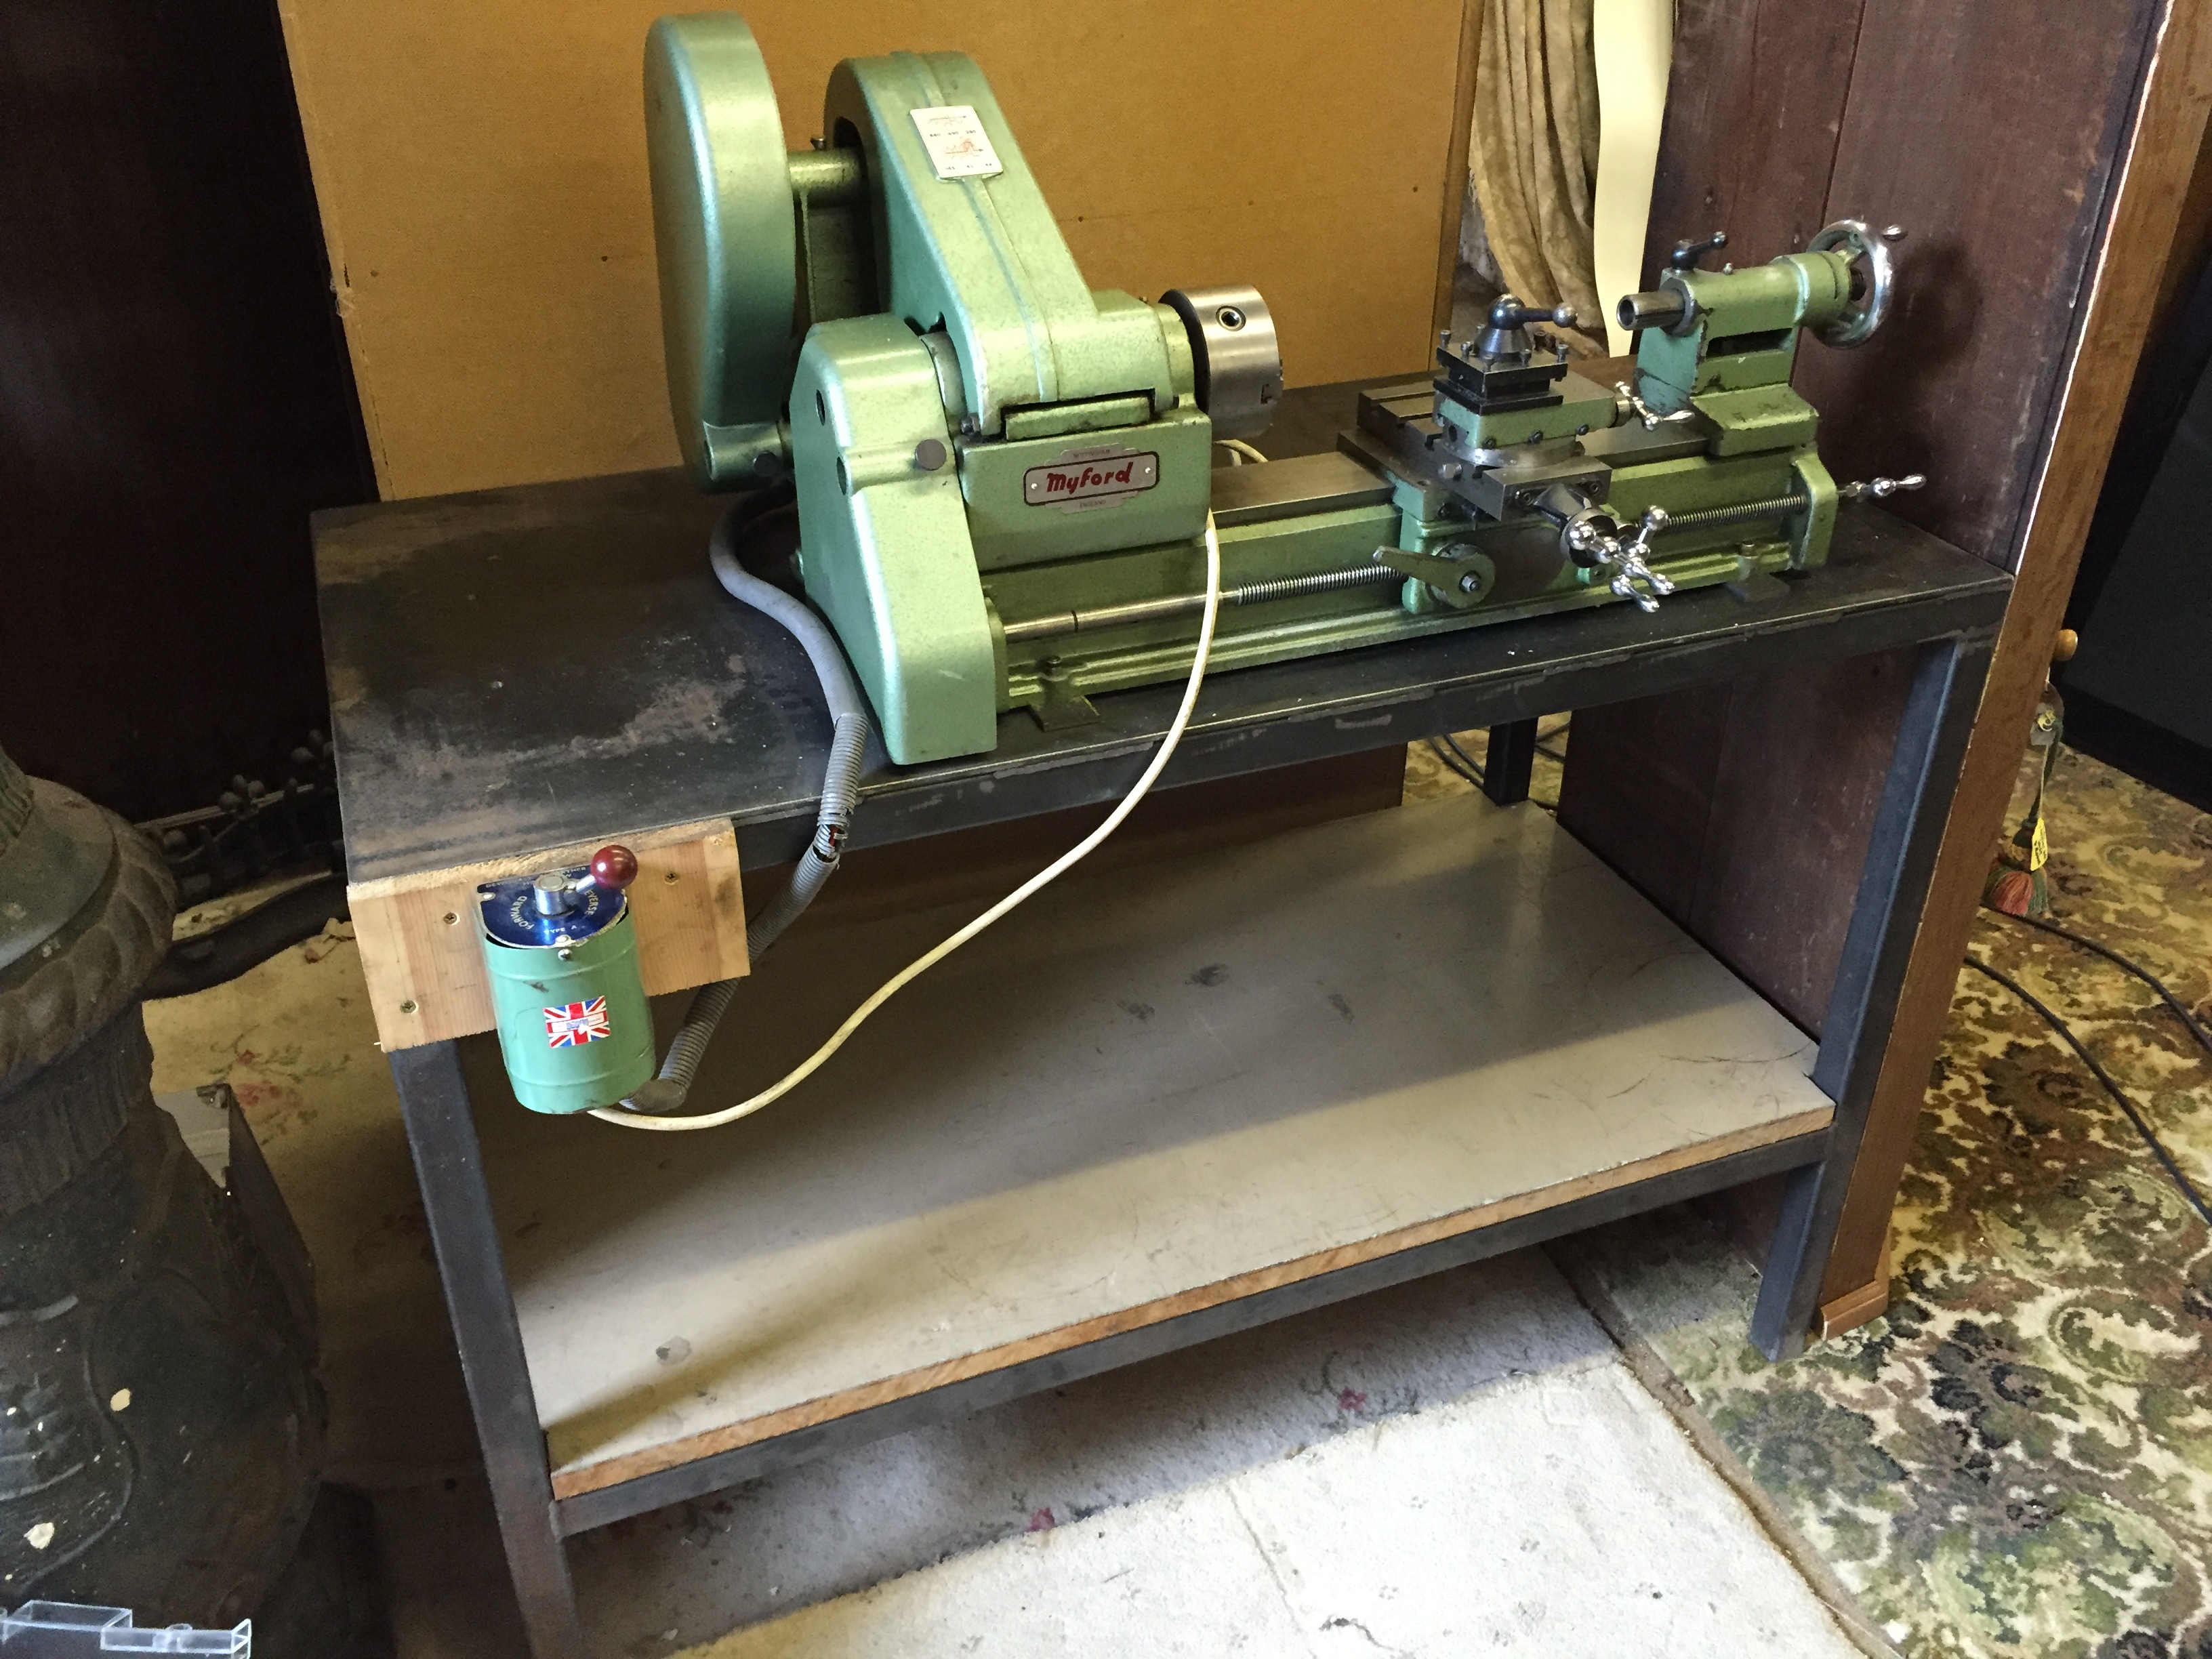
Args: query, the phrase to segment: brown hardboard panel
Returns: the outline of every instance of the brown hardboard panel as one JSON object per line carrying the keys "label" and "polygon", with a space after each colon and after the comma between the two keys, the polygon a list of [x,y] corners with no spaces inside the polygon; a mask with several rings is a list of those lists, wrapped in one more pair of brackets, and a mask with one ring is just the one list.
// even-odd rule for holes
{"label": "brown hardboard panel", "polygon": [[[1902,225],[1896,310],[1873,343],[1851,353],[1809,348],[1801,358],[1796,386],[1823,411],[1823,451],[1838,477],[1923,470],[1930,486],[1903,501],[1903,515],[2027,579],[2027,526],[2035,494],[2044,486],[2084,306],[2142,87],[2142,64],[2164,9],[2152,0],[2109,0],[2039,16],[2032,31],[1996,5],[1866,0],[1823,221],[1849,216]],[[1735,720],[1759,720],[1763,733],[1731,732],[1731,750],[1787,773],[1812,762],[1829,816],[1792,815],[1790,836],[1778,839],[1760,820],[1774,802],[1717,791],[1700,866],[1719,910],[1693,930],[1802,1021],[1823,1011],[1855,884],[1820,848],[1864,847],[1903,694],[1904,663],[1838,708],[1819,677],[1791,680],[1735,705]],[[1964,779],[1868,1133],[1868,1149],[1821,1297],[1845,1300],[1881,1276],[1888,1217],[1962,950],[2056,617],[2045,623],[2022,612],[2018,597],[2007,635],[2039,634],[2033,665],[1993,673],[1975,746],[1990,782]],[[1795,892],[1808,948],[1762,961],[1760,939],[1773,936],[1769,896]],[[2045,554],[2072,565],[2079,537]],[[1735,861],[1716,851],[1734,842],[1746,849]],[[2110,432],[2095,445],[2100,471]]]}
{"label": "brown hardboard panel", "polygon": [[556,1498],[567,1498],[836,1420],[980,1376],[1297,1284],[1705,1164],[1824,1131],[1833,1111],[1825,1104],[1686,1146],[1297,1257],[1239,1272],[1169,1295],[830,1391],[789,1406],[596,1459],[586,1453],[552,1474]]}
{"label": "brown hardboard panel", "polygon": [[[2039,15],[2033,29],[2000,6],[1866,0],[1844,19],[1778,5],[1684,8],[1650,246],[1714,228],[1681,216],[1743,201],[1761,216],[1731,225],[1731,254],[1764,259],[1840,216],[1905,225],[1896,308],[1882,334],[1855,353],[1807,346],[1796,383],[1823,412],[1823,450],[1838,477],[1924,470],[1929,488],[1903,501],[1905,516],[2027,579],[2021,555],[2031,501],[2042,479],[2085,296],[2160,8],[2150,0],[2108,0]],[[1679,801],[1656,827],[1674,826],[1674,846],[1637,849],[1646,864],[1671,854],[1697,869],[1691,930],[1802,1022],[1818,1025],[1856,878],[1896,718],[1901,664],[1840,688],[1828,675],[1778,677],[1753,696],[1739,686],[1700,834]],[[1850,1291],[1876,1270],[1890,1203],[1951,981],[1932,962],[1917,967],[1889,1071],[1870,1137],[1889,1149],[1887,1182],[1866,1188],[1826,1295]],[[1956,812],[1935,902],[1957,915],[1956,938],[1941,946],[1953,968],[2002,805],[2001,789],[1972,829]],[[1569,787],[1592,826],[1626,820],[1649,760],[1632,776],[1577,732]],[[1994,681],[1979,747],[1993,769],[2015,750],[2033,690],[2000,707]],[[1786,118],[1814,102],[1808,78],[1838,94],[1828,119]],[[1656,723],[1650,742],[1685,742]]]}
{"label": "brown hardboard panel", "polygon": [[1698,866],[1697,891],[1686,927],[1808,1032],[1820,1030],[1911,672],[1913,653],[1880,654],[1747,678],[1733,685]]}
{"label": "brown hardboard panel", "polygon": [[[583,1490],[1649,1177],[1820,1133],[1832,1113],[1802,1073],[1808,1047],[1784,1019],[1539,813],[1460,794],[1132,870],[1078,872],[886,1005],[807,1097],[680,1150],[503,1108],[495,1066],[477,1107],[541,1419],[563,1492]],[[960,905],[782,941],[744,992],[748,1042],[720,1045],[700,1079],[702,1098],[729,1097],[776,1073],[887,973],[970,911]],[[1526,994],[1553,984],[1583,988],[1581,998]],[[658,1352],[676,1332],[687,1346],[674,1362]]]}
{"label": "brown hardboard panel", "polygon": [[2036,11],[2034,27],[2022,28],[2017,7],[1982,0],[1867,0],[1826,214],[1902,225],[1897,298],[1888,324],[1863,349],[1839,352],[1811,346],[1801,355],[1796,385],[1823,413],[1823,451],[1838,477],[1920,470],[1931,479],[1926,489],[1900,500],[1900,514],[1968,551],[2016,570],[2029,492],[2040,471],[2096,248],[2138,91],[2144,55],[2162,8],[2157,0],[2093,0]]}
{"label": "brown hardboard panel", "polygon": [[1728,250],[1709,262],[1759,263],[1800,248],[1821,225],[1859,27],[1862,0],[1811,6],[1800,0],[1683,0],[1677,5],[1674,58],[1646,248],[1646,280],[1651,280],[1676,242],[1727,231]]}
{"label": "brown hardboard panel", "polygon": [[[487,0],[461,7],[422,0],[279,0],[333,272],[382,493],[387,499],[661,466],[677,457],[665,399],[640,88],[644,34],[666,0]],[[863,7],[759,0],[743,7],[769,63],[791,146],[816,134],[828,72],[840,58],[902,50],[963,50],[982,65],[1089,282],[1152,297],[1176,284],[1250,281],[1270,300],[1293,385],[1394,373],[1425,361],[1440,243],[1457,210],[1457,187],[1444,188],[1461,58],[1462,7],[1441,3],[1398,8],[1382,27],[1320,0],[1228,0],[1200,9],[1139,0],[1073,13],[1036,0],[891,0]]]}
{"label": "brown hardboard panel", "polygon": [[2021,757],[2023,742],[2112,450],[2112,440],[2150,322],[2212,104],[2212,9],[2183,0],[2160,18],[2121,147],[2125,167],[2112,173],[2093,276],[2085,294],[2040,479],[2024,526],[2016,581],[1944,839],[1822,1292],[1830,1303],[1880,1277],[1890,1216],[1991,853]]}
{"label": "brown hardboard panel", "polygon": [[1909,654],[1881,654],[1586,709],[1577,713],[1559,806],[1562,823],[1804,1029],[1817,1034],[1822,1022],[1911,670]]}
{"label": "brown hardboard panel", "polygon": [[1475,82],[1480,60],[1482,0],[1462,0],[1455,92],[1442,175],[1443,192],[1443,236],[1437,252],[1437,276],[1431,322],[1431,331],[1439,334],[1451,327],[1459,263],[1460,232],[1470,188],[1468,167]]}
{"label": "brown hardboard panel", "polygon": [[1714,782],[1721,760],[1733,687],[1702,686],[1577,711],[1559,800],[1559,822],[1674,920],[1688,928],[1692,922]]}

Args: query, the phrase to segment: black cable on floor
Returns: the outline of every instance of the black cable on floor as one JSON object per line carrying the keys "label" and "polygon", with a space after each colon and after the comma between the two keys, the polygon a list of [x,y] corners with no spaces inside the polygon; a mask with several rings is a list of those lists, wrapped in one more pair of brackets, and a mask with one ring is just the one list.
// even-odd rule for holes
{"label": "black cable on floor", "polygon": [[278,952],[321,933],[328,920],[349,920],[349,902],[344,876],[335,872],[307,881],[206,932],[174,942],[138,993],[148,1000],[191,994],[234,979]]}
{"label": "black cable on floor", "polygon": [[1437,738],[1431,737],[1426,741],[1426,744],[1437,760],[1455,775],[1479,788],[1482,787],[1482,777],[1479,769],[1471,772],[1451,757]]}
{"label": "black cable on floor", "polygon": [[2014,980],[1970,954],[1965,963],[2003,987],[2041,1017],[2063,1039],[2118,1103],[2191,1206],[2209,1225],[2212,1225],[2212,1205],[2185,1172],[2130,1099],[2075,1036],[2068,1023]]}
{"label": "black cable on floor", "polygon": [[2186,1025],[2199,1044],[2212,1052],[2212,1035],[2191,1011],[2157,976],[2120,952],[2045,919],[1999,911],[1993,913],[2056,936],[2102,957],[2149,985]]}
{"label": "black cable on floor", "polygon": [[[1439,738],[1431,738],[1432,748],[1439,742],[1449,748],[1450,751],[1466,767],[1462,776],[1469,776],[1479,787],[1484,784],[1486,775],[1485,769],[1462,748],[1451,734],[1441,734]],[[1449,767],[1452,763],[1447,759],[1445,763]],[[1444,758],[1439,750],[1439,758]]]}

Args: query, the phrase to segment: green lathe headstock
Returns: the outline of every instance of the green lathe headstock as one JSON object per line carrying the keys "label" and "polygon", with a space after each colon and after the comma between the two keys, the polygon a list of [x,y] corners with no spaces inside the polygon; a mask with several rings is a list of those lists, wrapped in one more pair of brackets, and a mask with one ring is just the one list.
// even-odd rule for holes
{"label": "green lathe headstock", "polygon": [[1205,291],[1193,313],[1086,286],[981,70],[960,53],[898,54],[842,62],[831,74],[816,146],[788,155],[766,65],[743,19],[716,12],[659,19],[647,38],[646,105],[672,407],[686,459],[709,489],[750,488],[789,477],[798,495],[805,592],[834,623],[876,706],[890,751],[901,763],[947,757],[993,747],[1007,650],[981,583],[990,570],[1145,546],[1197,544],[1209,503],[1213,410],[1270,415],[1282,382],[1271,319],[1250,289]]}

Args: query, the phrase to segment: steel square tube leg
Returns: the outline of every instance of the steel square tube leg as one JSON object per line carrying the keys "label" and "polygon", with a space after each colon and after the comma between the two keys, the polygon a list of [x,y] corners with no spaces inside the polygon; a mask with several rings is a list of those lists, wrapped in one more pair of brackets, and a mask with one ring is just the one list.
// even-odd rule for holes
{"label": "steel square tube leg", "polygon": [[1796,1170],[1789,1179],[1750,1329],[1754,1345],[1775,1361],[1796,1357],[1804,1348],[1860,1145],[1990,660],[1991,639],[1978,634],[1923,647],[1903,714],[1823,1027],[1813,1080],[1837,1103],[1830,1149],[1822,1163]]}
{"label": "steel square tube leg", "polygon": [[1537,734],[1537,720],[1529,718],[1488,727],[1482,787],[1486,797],[1498,805],[1512,805],[1529,799]]}
{"label": "steel square tube leg", "polygon": [[393,1052],[390,1060],[472,1408],[508,1565],[533,1659],[586,1659],[586,1651],[555,1510],[545,1449],[456,1042],[450,1041]]}

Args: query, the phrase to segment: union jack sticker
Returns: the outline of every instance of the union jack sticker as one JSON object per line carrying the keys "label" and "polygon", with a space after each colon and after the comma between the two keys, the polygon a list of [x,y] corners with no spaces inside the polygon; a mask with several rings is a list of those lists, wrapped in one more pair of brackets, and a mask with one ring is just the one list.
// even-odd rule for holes
{"label": "union jack sticker", "polygon": [[611,1036],[611,1029],[605,996],[543,1008],[549,1048],[576,1047]]}

